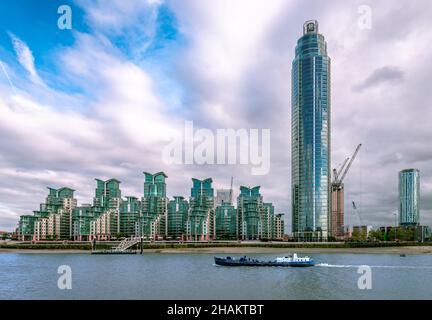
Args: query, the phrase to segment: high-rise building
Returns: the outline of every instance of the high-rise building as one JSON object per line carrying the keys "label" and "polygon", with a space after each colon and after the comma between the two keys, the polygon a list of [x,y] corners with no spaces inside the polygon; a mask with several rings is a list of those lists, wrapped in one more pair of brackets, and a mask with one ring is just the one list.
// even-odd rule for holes
{"label": "high-rise building", "polygon": [[40,208],[31,215],[22,215],[16,233],[20,240],[73,240],[77,241],[106,240],[117,240],[125,237],[140,236],[153,240],[167,239],[205,241],[216,239],[226,240],[281,239],[284,233],[282,214],[276,215],[273,203],[264,202],[258,186],[252,188],[241,186],[237,210],[232,203],[232,194],[229,189],[219,193],[220,205],[216,206],[211,177],[204,180],[192,179],[193,184],[189,201],[179,196],[168,202],[166,195],[166,175],[162,172],[154,174],[145,173],[144,194],[141,200],[132,196],[121,198],[120,181],[113,179],[105,181],[97,179],[93,204],[78,205],[71,188],[50,189],[45,202],[40,204]]}
{"label": "high-rise building", "polygon": [[95,179],[97,184],[95,191],[95,196],[93,200],[93,205],[92,209],[94,218],[90,222],[90,240],[95,238],[98,240],[109,240],[116,235],[120,234],[120,206],[122,202],[120,186],[120,181],[116,179],[111,179],[104,181],[99,179]]}
{"label": "high-rise building", "polygon": [[19,220],[18,229],[18,239],[22,241],[32,240],[34,235],[35,224],[39,218],[35,215],[21,215]]}
{"label": "high-rise building", "polygon": [[275,239],[279,240],[283,240],[284,238],[284,224],[283,213],[278,213],[280,214],[276,214],[275,218],[274,229],[275,229],[274,234]]}
{"label": "high-rise building", "polygon": [[418,226],[420,218],[420,173],[418,169],[406,169],[399,172],[399,224],[406,227],[411,226]]}
{"label": "high-rise building", "polygon": [[260,193],[260,187],[258,186],[251,188],[244,186],[240,186],[240,193],[238,197],[238,203],[237,207],[238,215],[238,221],[239,235],[240,239],[245,240],[254,240],[260,238],[261,216],[263,208],[263,199]]}
{"label": "high-rise building", "polygon": [[329,230],[330,190],[330,59],[327,53],[327,46],[323,35],[318,33],[318,22],[312,19],[304,24],[303,36],[298,40],[295,52],[295,58],[292,64],[292,113],[291,118],[292,134],[292,229],[294,237],[299,240],[318,241],[327,239]]}
{"label": "high-rise building", "polygon": [[96,215],[102,214],[106,209],[111,208],[118,208],[121,201],[120,181],[116,179],[111,179],[104,181],[99,179],[95,179],[97,184],[95,191],[95,197],[93,198],[93,202],[94,210]]}
{"label": "high-rise building", "polygon": [[38,218],[34,225],[34,240],[70,240],[72,237],[72,212],[77,205],[77,201],[73,196],[74,190],[66,187],[64,187],[59,189],[49,188],[49,192],[44,204],[40,204],[40,211],[35,211],[35,214]]}
{"label": "high-rise building", "polygon": [[214,238],[220,240],[234,240],[238,238],[237,225],[237,214],[236,210],[229,200],[228,202],[223,201],[220,205],[216,206],[215,212],[214,231]]}
{"label": "high-rise building", "polygon": [[141,216],[138,222],[138,234],[136,235],[142,236],[148,239],[157,239],[167,237],[167,226],[166,222],[167,218],[167,204],[168,200],[166,196],[166,184],[165,180],[169,177],[163,172],[159,172],[155,174],[144,172],[145,177],[144,186],[144,195],[142,199],[142,209]]}
{"label": "high-rise building", "polygon": [[213,238],[214,216],[214,190],[212,187],[212,179],[210,178],[203,180],[193,179],[192,180],[193,184],[191,191],[191,195],[189,203],[190,207],[186,226],[187,238],[189,240],[210,240]]}
{"label": "high-rise building", "polygon": [[168,220],[167,219],[168,227],[168,237],[171,239],[179,239],[183,240],[186,235],[186,226],[188,214],[189,206],[188,202],[183,197],[179,196],[174,196],[174,199],[168,202],[168,208],[167,212]]}
{"label": "high-rise building", "polygon": [[80,241],[86,241],[90,239],[91,233],[90,226],[91,222],[94,217],[93,209],[90,204],[84,204],[73,209],[73,230],[72,232],[73,236],[73,240]]}
{"label": "high-rise building", "polygon": [[141,201],[139,201],[137,197],[127,196],[125,201],[123,200],[120,206],[119,215],[120,235],[123,237],[130,237],[135,235],[135,229],[141,210]]}
{"label": "high-rise building", "polygon": [[266,239],[270,240],[275,238],[275,216],[274,207],[272,203],[263,203],[263,205],[260,216],[259,231],[260,239]]}
{"label": "high-rise building", "polygon": [[344,187],[343,183],[332,183],[331,188],[332,188],[331,197],[331,217],[329,225],[330,225],[330,232],[332,237],[336,238],[340,238],[344,236],[344,227],[345,221],[344,223],[345,218],[344,209]]}

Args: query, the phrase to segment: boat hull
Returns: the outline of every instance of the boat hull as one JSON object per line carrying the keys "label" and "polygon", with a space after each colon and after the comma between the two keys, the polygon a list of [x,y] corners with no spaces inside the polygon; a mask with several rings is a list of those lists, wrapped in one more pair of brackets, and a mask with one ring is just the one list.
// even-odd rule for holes
{"label": "boat hull", "polygon": [[304,262],[303,261],[299,262],[285,262],[267,261],[249,260],[243,261],[231,259],[219,258],[215,257],[215,264],[222,266],[239,267],[243,266],[258,267],[311,267],[315,265],[315,262],[312,260]]}

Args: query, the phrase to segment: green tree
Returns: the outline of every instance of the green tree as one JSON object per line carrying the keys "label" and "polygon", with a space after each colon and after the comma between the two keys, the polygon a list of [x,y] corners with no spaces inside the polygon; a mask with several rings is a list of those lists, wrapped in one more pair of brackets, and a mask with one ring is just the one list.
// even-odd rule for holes
{"label": "green tree", "polygon": [[385,237],[384,232],[382,230],[378,229],[374,230],[371,230],[369,234],[369,236],[372,240],[383,241],[384,241]]}

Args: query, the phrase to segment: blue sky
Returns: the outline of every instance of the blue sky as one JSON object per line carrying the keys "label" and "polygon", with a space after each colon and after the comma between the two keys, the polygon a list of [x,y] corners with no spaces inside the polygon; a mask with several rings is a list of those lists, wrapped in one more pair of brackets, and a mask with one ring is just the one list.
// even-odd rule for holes
{"label": "blue sky", "polygon": [[[77,34],[91,34],[105,37],[124,58],[146,68],[152,75],[163,79],[160,83],[161,96],[169,98],[171,92],[179,92],[179,88],[175,88],[175,83],[167,78],[167,69],[172,61],[172,57],[184,44],[184,39],[179,32],[175,15],[167,6],[162,4],[156,8],[146,10],[140,19],[147,19],[151,22],[144,22],[143,26],[151,24],[151,33],[141,32],[134,24],[128,25],[123,29],[117,31],[114,27],[102,28],[93,28],[85,11],[85,2],[65,1],[37,1],[20,0],[12,3],[2,2],[0,6],[0,17],[3,27],[3,31],[0,35],[0,42],[3,59],[15,67],[18,77],[25,77],[25,71],[17,65],[11,40],[11,33],[19,39],[23,39],[32,52],[35,67],[39,73],[43,74],[46,82],[52,88],[71,93],[85,93],[87,89],[86,84],[79,81],[64,83],[61,78],[63,70],[58,57],[65,48],[75,46]],[[72,10],[73,30],[62,30],[56,27],[60,16],[57,12],[58,7],[65,4],[70,6]]]}
{"label": "blue sky", "polygon": [[[417,167],[421,170],[422,202],[422,223],[432,224],[432,155],[430,145],[431,92],[428,88],[432,66],[429,55],[432,38],[429,22],[432,3],[428,0],[404,1],[379,0],[367,3],[363,1],[263,0],[164,0],[97,1],[17,0],[0,2],[0,60],[4,68],[0,72],[0,229],[12,230],[17,223],[19,215],[31,213],[45,199],[47,186],[57,187],[68,186],[75,189],[79,203],[90,203],[94,190],[94,178],[117,178],[122,181],[123,195],[141,196],[144,171],[152,172],[165,171],[168,176],[168,196],[189,196],[191,178],[213,178],[216,188],[228,187],[233,175],[236,194],[240,185],[260,185],[264,200],[273,202],[277,211],[286,213],[287,230],[290,230],[290,72],[296,41],[301,36],[303,21],[316,18],[327,42],[332,64],[332,166],[337,166],[360,142],[364,145],[346,180],[346,204],[356,201],[365,223],[377,225],[394,223],[393,211],[397,209],[397,172],[408,167]],[[185,121],[193,121],[196,128],[271,129],[271,170],[266,176],[252,176],[249,165],[166,165],[161,162],[162,149],[170,139],[182,131]],[[57,29],[57,7],[67,3],[72,9],[72,30]],[[369,31],[358,27],[359,7],[365,4],[371,7],[373,25]],[[348,224],[359,224],[359,217],[346,205]]]}

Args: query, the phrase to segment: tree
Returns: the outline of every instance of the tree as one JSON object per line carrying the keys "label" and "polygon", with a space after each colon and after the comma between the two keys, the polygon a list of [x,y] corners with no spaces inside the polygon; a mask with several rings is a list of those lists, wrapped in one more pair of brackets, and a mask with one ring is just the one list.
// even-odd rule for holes
{"label": "tree", "polygon": [[374,240],[380,241],[384,241],[385,239],[385,235],[383,231],[379,229],[375,229],[377,230],[371,230],[369,234],[369,237]]}

